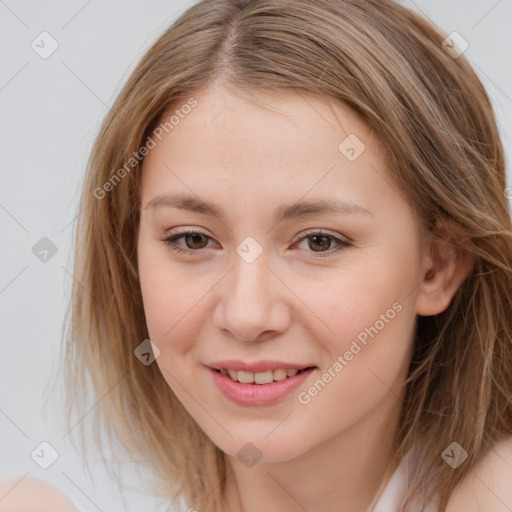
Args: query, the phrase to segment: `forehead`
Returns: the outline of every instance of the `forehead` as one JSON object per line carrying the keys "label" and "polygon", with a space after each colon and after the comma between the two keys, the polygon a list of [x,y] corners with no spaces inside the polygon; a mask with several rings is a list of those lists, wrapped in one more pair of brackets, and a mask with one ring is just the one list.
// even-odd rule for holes
{"label": "forehead", "polygon": [[194,143],[203,154],[207,152],[214,156],[221,156],[245,159],[270,153],[274,156],[291,152],[299,159],[315,150],[316,155],[322,152],[337,154],[340,141],[352,134],[356,135],[369,151],[385,153],[371,129],[362,121],[358,115],[340,101],[301,91],[245,91],[215,87],[209,88],[170,108],[161,119],[163,123],[184,108],[192,97],[197,105],[180,116],[179,122],[171,128],[173,137],[164,136],[171,147],[184,141]]}
{"label": "forehead", "polygon": [[[372,130],[349,108],[334,100],[300,92],[287,91],[250,93],[216,88],[211,88],[198,94],[193,94],[167,111],[160,120],[162,125],[173,116],[175,121],[149,153],[144,161],[142,183],[143,201],[155,196],[172,192],[194,194],[201,197],[214,195],[216,199],[234,204],[244,201],[247,208],[272,203],[294,202],[305,196],[309,199],[338,199],[359,204],[364,208],[387,201],[397,190],[389,190],[391,181],[386,170],[386,152]],[[190,99],[196,101],[193,108],[182,108],[190,103]]]}

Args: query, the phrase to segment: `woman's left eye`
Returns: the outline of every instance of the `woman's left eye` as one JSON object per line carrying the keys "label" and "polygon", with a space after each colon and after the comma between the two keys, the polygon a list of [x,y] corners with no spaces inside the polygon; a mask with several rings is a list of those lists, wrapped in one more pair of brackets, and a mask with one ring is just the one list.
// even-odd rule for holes
{"label": "woman's left eye", "polygon": [[[162,240],[162,242],[176,252],[185,253],[197,253],[202,249],[206,248],[208,241],[212,239],[203,233],[192,231],[187,231],[172,235]],[[294,242],[302,242],[308,240],[308,247],[312,250],[307,252],[320,253],[316,256],[327,256],[351,245],[351,243],[340,239],[332,235],[320,231],[316,231],[305,235]],[[176,242],[183,237],[186,247],[180,245]],[[333,242],[338,245],[334,250],[330,247]]]}
{"label": "woman's left eye", "polygon": [[[351,245],[349,241],[342,240],[332,235],[325,233],[321,231],[316,232],[307,234],[298,239],[299,243],[300,242],[308,240],[307,244],[308,248],[312,249],[312,252],[323,253],[327,254],[317,254],[317,256],[328,256]],[[332,250],[330,246],[333,242],[337,244],[336,248]],[[326,245],[329,252],[321,249],[326,249]],[[314,248],[316,245],[316,249]]]}

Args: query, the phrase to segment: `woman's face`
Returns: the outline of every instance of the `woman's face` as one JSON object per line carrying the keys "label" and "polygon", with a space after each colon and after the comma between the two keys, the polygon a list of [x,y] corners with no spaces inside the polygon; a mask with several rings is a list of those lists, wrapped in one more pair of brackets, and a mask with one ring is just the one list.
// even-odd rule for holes
{"label": "woman's face", "polygon": [[365,423],[381,424],[399,406],[400,384],[407,374],[416,319],[418,288],[423,274],[419,228],[412,210],[393,184],[385,165],[385,151],[370,129],[345,107],[334,105],[332,109],[314,96],[280,93],[259,95],[256,101],[215,88],[195,97],[195,108],[178,109],[180,114],[149,153],[143,165],[141,218],[138,243],[140,281],[150,339],[161,351],[156,361],[167,383],[207,435],[228,455],[251,456],[270,462],[290,460]]}

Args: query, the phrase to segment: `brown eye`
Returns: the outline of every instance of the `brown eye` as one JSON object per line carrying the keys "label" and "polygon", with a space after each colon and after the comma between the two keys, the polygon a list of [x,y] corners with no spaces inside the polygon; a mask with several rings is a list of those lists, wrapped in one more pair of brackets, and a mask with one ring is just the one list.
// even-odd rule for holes
{"label": "brown eye", "polygon": [[[191,231],[187,231],[172,235],[162,240],[162,242],[176,252],[187,252],[192,253],[196,252],[199,253],[202,249],[206,248],[210,237],[199,232]],[[177,242],[181,239],[185,239],[185,246]]]}
{"label": "brown eye", "polygon": [[187,248],[194,249],[202,249],[207,245],[208,241],[206,236],[200,233],[192,233],[190,234],[184,235],[183,239],[184,238]]}
{"label": "brown eye", "polygon": [[309,248],[316,252],[321,251],[328,250],[332,242],[331,238],[324,235],[316,235],[308,237],[308,244]]}
{"label": "brown eye", "polygon": [[[352,245],[347,241],[341,240],[334,236],[320,231],[311,233],[307,234],[298,240],[299,244],[306,240],[308,241],[306,251],[312,253],[316,253],[315,256],[323,257],[333,255],[339,251]],[[336,247],[332,248],[333,243]]]}

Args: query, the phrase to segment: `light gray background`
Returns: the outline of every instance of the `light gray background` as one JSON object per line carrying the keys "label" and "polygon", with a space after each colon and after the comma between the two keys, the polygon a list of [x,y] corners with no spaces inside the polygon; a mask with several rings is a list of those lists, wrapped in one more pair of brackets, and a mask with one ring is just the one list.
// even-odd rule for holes
{"label": "light gray background", "polygon": [[[41,478],[57,485],[73,498],[84,511],[151,511],[157,509],[154,499],[136,490],[123,490],[124,501],[115,481],[95,461],[94,450],[89,449],[93,478],[85,472],[82,454],[70,444],[61,415],[62,396],[58,393],[49,395],[45,414],[42,402],[52,390],[47,383],[58,370],[63,321],[71,283],[73,233],[80,186],[89,150],[100,123],[116,94],[144,52],[172,21],[193,2],[172,0],[129,1],[71,0],[66,1],[0,0],[0,127],[1,159],[0,215],[1,237],[0,293],[1,335],[0,381],[0,478],[28,475]],[[512,0],[417,0],[403,2],[427,16],[448,33],[458,31],[470,45],[465,54],[472,62],[493,100],[508,156],[512,151],[512,30]],[[47,470],[41,469],[29,456],[42,441],[48,441],[60,456]],[[43,30],[49,32],[60,46],[48,59],[42,59],[30,46]],[[43,237],[48,237],[59,249],[55,256],[44,264],[32,252],[32,247]],[[130,473],[133,486],[142,480],[134,473]]]}

